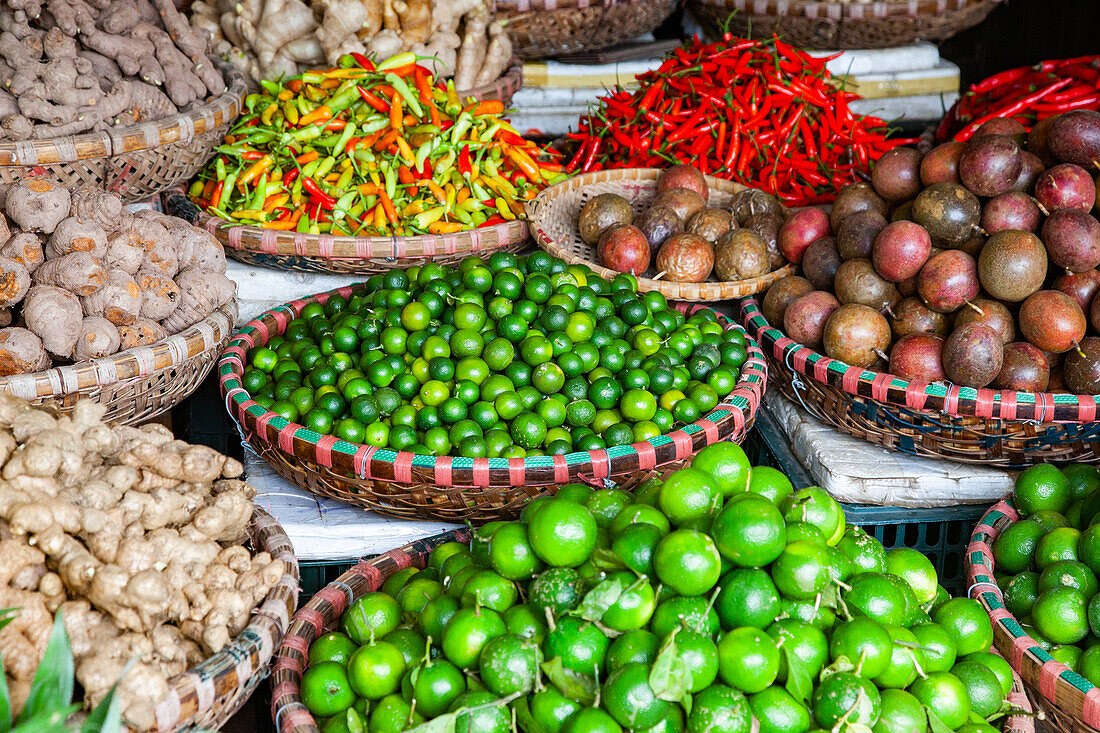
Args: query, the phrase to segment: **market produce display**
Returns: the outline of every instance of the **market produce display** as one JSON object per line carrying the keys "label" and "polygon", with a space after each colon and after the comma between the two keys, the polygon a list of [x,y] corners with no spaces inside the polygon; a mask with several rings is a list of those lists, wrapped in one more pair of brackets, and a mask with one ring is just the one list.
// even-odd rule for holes
{"label": "market produce display", "polygon": [[705,45],[698,38],[672,52],[658,69],[638,76],[636,90],[619,89],[600,100],[600,107],[580,120],[578,131],[568,135],[578,146],[566,170],[586,172],[603,168],[663,167],[681,163],[695,166],[703,172],[776,194],[785,205],[796,206],[831,201],[845,185],[858,180],[857,173],[866,172],[873,161],[906,140],[886,139],[887,127],[881,119],[853,114],[848,104],[858,96],[842,90],[824,66],[828,58],[815,58],[775,37],[763,40],[746,40],[726,35],[719,41]]}
{"label": "market produce display", "polygon": [[744,332],[718,324],[710,310],[689,317],[670,307],[660,293],[637,294],[634,278],[623,274],[611,282],[537,251],[524,258],[497,252],[486,261],[470,256],[456,268],[431,264],[369,277],[362,292],[347,298],[337,294],[306,306],[281,335],[249,351],[241,383],[256,402],[293,423],[351,442],[433,455],[518,458],[627,445],[659,436],[711,412],[735,387],[747,355]]}
{"label": "market produce display", "polygon": [[437,83],[411,53],[393,57],[376,66],[360,54],[342,55],[340,67],[305,73],[279,83],[265,82],[263,92],[246,98],[247,109],[189,192],[196,204],[212,214],[233,222],[299,232],[373,236],[444,234],[510,220],[523,215],[522,202],[562,176],[560,164],[538,160],[544,151],[518,134],[502,116],[502,102],[461,100],[451,83]]}
{"label": "market produce display", "polygon": [[280,0],[276,2],[219,0],[198,0],[191,4],[191,24],[212,34],[214,52],[244,72],[256,86],[264,80],[278,80],[324,64],[334,65],[344,53],[358,53],[384,59],[407,51],[419,55],[436,77],[453,77],[457,89],[468,90],[492,82],[503,74],[512,58],[512,45],[501,22],[493,20],[489,4],[483,0],[310,0]]}
{"label": "market produce display", "polygon": [[1012,499],[1021,520],[1005,527],[992,545],[997,582],[1003,592],[1005,608],[1022,624],[1026,633],[1054,658],[1082,676],[1094,685],[1100,685],[1100,646],[1095,642],[1100,628],[1100,598],[1096,577],[1100,570],[1100,527],[1095,520],[1100,503],[1100,469],[1090,465],[1076,464],[1060,469],[1052,465],[1041,464],[1026,469],[1017,479]]}
{"label": "market produce display", "polygon": [[0,8],[0,80],[0,139],[17,140],[63,136],[164,118],[227,89],[222,75],[207,55],[210,46],[205,33],[192,28],[171,0],[128,0],[104,3],[73,0],[62,3],[22,2],[5,2]]}
{"label": "market produce display", "polygon": [[423,569],[405,568],[390,576],[378,591],[360,596],[344,611],[339,627],[313,640],[301,681],[301,700],[323,731],[368,729],[380,733],[441,730],[548,733],[647,731],[870,731],[917,733],[924,731],[993,732],[1005,712],[1013,675],[1007,662],[989,651],[993,636],[989,618],[975,600],[948,598],[929,559],[912,548],[885,550],[877,540],[845,522],[842,507],[818,486],[795,491],[781,471],[754,467],[735,443],[717,443],[700,451],[690,466],[627,492],[572,483],[529,503],[519,522],[493,522],[475,530],[470,545],[451,542],[436,547]]}
{"label": "market produce display", "polygon": [[641,275],[649,269],[652,257],[655,278],[679,282],[704,282],[713,275],[719,281],[745,280],[761,276],[787,264],[777,247],[778,229],[787,216],[787,210],[775,197],[757,190],[744,190],[735,195],[728,209],[708,206],[710,191],[704,175],[694,166],[676,165],[661,172],[656,185],[657,195],[640,215],[636,216],[631,202],[619,194],[605,193],[590,198],[580,210],[577,223],[580,237],[589,245],[597,245],[596,254],[600,264],[612,270]]}
{"label": "market produce display", "polygon": [[7,191],[0,223],[0,333],[0,376],[40,371],[57,362],[79,361],[108,356],[118,351],[152,343],[196,324],[233,298],[236,285],[225,276],[225,255],[213,236],[182,221],[147,209],[130,216],[115,194],[82,187],[71,192],[43,178],[29,178],[12,185]]}
{"label": "market produce display", "polygon": [[947,112],[937,129],[937,139],[968,140],[982,124],[997,117],[1012,118],[1029,130],[1043,120],[1069,111],[1082,109],[1097,110],[1100,106],[1100,56],[1092,55],[1073,58],[1044,61],[1036,65],[1005,70],[972,85],[967,91]]}
{"label": "market produce display", "polygon": [[986,122],[969,142],[947,142],[924,155],[905,147],[883,155],[872,173],[872,185],[857,183],[840,192],[830,214],[814,207],[794,213],[779,232],[778,246],[788,259],[801,263],[804,276],[787,278],[771,289],[763,301],[764,316],[796,341],[856,367],[887,371],[903,379],[1032,392],[1059,391],[1091,395],[1100,393],[1100,338],[1087,334],[1100,328],[1100,301],[1093,296],[1100,287],[1100,225],[1094,215],[1097,186],[1092,168],[1100,157],[1100,112],[1075,111],[1051,119],[1025,137],[1021,124],[1000,117]]}
{"label": "market produce display", "polygon": [[0,550],[4,557],[0,607],[20,609],[14,619],[0,630],[0,654],[15,710],[22,708],[44,652],[56,614],[63,619],[76,661],[75,673],[88,707],[98,704],[121,676],[117,693],[123,717],[141,730],[155,726],[154,707],[168,696],[168,680],[218,651],[245,628],[255,608],[284,573],[283,562],[243,546],[251,518],[253,489],[240,480],[242,464],[209,448],[174,440],[170,430],[154,423],[138,428],[103,423],[104,408],[89,401],[78,402],[71,415],[56,416],[52,411],[0,393],[0,436],[4,481],[0,491]]}

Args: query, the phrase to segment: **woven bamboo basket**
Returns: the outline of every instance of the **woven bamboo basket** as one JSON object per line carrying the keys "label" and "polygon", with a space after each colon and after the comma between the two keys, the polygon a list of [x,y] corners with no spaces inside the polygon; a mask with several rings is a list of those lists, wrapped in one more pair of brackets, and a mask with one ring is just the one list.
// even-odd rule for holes
{"label": "woven bamboo basket", "polygon": [[231,300],[205,319],[176,334],[150,345],[122,351],[107,357],[53,368],[39,372],[0,377],[0,390],[37,404],[54,403],[63,413],[71,410],[78,400],[89,399],[108,407],[104,419],[125,424],[139,424],[169,410],[192,393],[209,373],[231,335],[237,312],[235,300]]}
{"label": "woven bamboo basket", "polygon": [[520,58],[529,59],[557,56],[585,52],[611,47],[654,30],[668,17],[676,5],[676,0],[494,0],[494,18],[506,21],[506,29],[513,43],[514,51]]}
{"label": "woven bamboo basket", "polygon": [[284,562],[285,571],[262,604],[254,610],[249,625],[223,649],[197,666],[170,680],[170,694],[155,709],[157,733],[172,733],[185,730],[216,730],[221,728],[239,709],[268,675],[269,667],[295,612],[299,589],[299,567],[291,542],[277,521],[260,508],[254,506],[250,533],[253,546]]}
{"label": "woven bamboo basket", "polygon": [[1010,498],[992,506],[975,528],[965,558],[965,568],[969,586],[969,595],[984,607],[993,622],[995,648],[1009,661],[1013,669],[1021,678],[1037,710],[1038,730],[1062,733],[1096,733],[1100,727],[1100,689],[1049,655],[1036,640],[1029,636],[1014,616],[1005,609],[1003,595],[994,577],[995,563],[991,547],[999,535],[1019,518]]}
{"label": "woven bamboo basket", "polygon": [[[466,543],[471,539],[470,529],[461,529],[424,539],[360,562],[320,591],[295,615],[278,651],[272,667],[272,714],[277,733],[318,733],[319,728],[316,720],[301,701],[301,677],[307,665],[308,648],[322,634],[338,628],[341,616],[350,604],[365,594],[379,590],[387,579],[400,570],[411,567],[423,569],[432,550],[443,543],[454,541]],[[1013,687],[1007,699],[1018,711],[1006,717],[1003,726],[1004,733],[1034,733],[1035,728],[1031,705],[1020,678],[1014,673]]]}
{"label": "woven bamboo basket", "polygon": [[[582,174],[545,189],[526,205],[528,219],[535,241],[549,253],[572,264],[584,264],[608,280],[621,273],[598,264],[595,247],[581,239],[577,224],[579,213],[586,202],[599,194],[616,193],[631,202],[636,215],[640,215],[656,195],[656,185],[661,169],[645,168],[641,169],[611,169]],[[695,302],[723,301],[751,295],[765,290],[775,282],[795,272],[795,266],[791,264],[763,276],[741,281],[718,281],[714,279],[700,283],[685,283],[656,279],[657,272],[652,264],[644,275],[637,278],[639,291],[661,291],[668,299]],[[746,188],[739,184],[707,176],[710,191],[708,205],[720,208],[727,207],[734,194]]]}
{"label": "woven bamboo basket", "polygon": [[529,228],[526,221],[515,220],[450,234],[397,237],[360,237],[306,234],[268,229],[254,226],[232,225],[201,210],[189,200],[182,188],[174,188],[165,196],[165,206],[168,212],[212,233],[222,245],[229,257],[245,263],[280,270],[345,275],[360,275],[364,277],[394,269],[401,269],[433,261],[443,264],[454,264],[474,253],[486,257],[495,252],[519,252],[527,245]]}
{"label": "woven bamboo basket", "polygon": [[688,0],[688,8],[710,36],[719,38],[727,28],[736,36],[766,38],[775,33],[792,45],[814,49],[847,49],[880,48],[908,45],[921,41],[943,41],[983,21],[1001,0],[877,0],[873,2],[850,2],[803,0]]}
{"label": "woven bamboo basket", "polygon": [[822,421],[837,427],[840,431],[906,453],[1017,469],[1041,462],[1095,462],[1100,459],[1100,423],[1097,419],[1097,400],[1093,396],[1019,392],[961,387],[945,383],[919,383],[883,373],[856,368],[825,356],[794,341],[767,323],[754,297],[740,301],[740,323],[757,339],[768,358],[773,382],[782,393]]}
{"label": "woven bamboo basket", "polygon": [[504,73],[494,81],[488,83],[469,90],[459,90],[458,95],[462,98],[472,97],[479,100],[501,100],[507,109],[510,104],[514,94],[522,88],[523,80],[522,62],[514,56]]}
{"label": "woven bamboo basket", "polygon": [[[610,477],[627,489],[642,480],[678,469],[705,445],[724,440],[741,442],[751,427],[765,387],[766,367],[759,347],[749,339],[748,355],[736,387],[714,410],[696,422],[665,435],[629,445],[557,456],[540,456],[512,459],[496,458],[437,457],[350,443],[331,436],[318,434],[269,411],[251,399],[241,382],[248,349],[264,344],[277,335],[311,302],[325,302],[332,294],[350,295],[356,288],[344,287],[271,309],[242,327],[225,350],[219,362],[219,380],[226,405],[248,443],[282,476],[311,492],[398,517],[480,522],[515,516],[527,501],[550,487],[574,481],[599,482]],[[718,316],[727,328],[742,328]],[[689,314],[700,307],[684,308]]]}
{"label": "woven bamboo basket", "polygon": [[219,144],[240,110],[240,105],[246,91],[245,79],[241,73],[217,61],[224,74],[227,85],[226,92],[191,110],[155,120],[121,128],[56,138],[0,143],[0,190],[29,175],[42,175],[69,189],[84,185],[116,192],[126,204],[141,201],[195,175],[208,160],[214,147]]}

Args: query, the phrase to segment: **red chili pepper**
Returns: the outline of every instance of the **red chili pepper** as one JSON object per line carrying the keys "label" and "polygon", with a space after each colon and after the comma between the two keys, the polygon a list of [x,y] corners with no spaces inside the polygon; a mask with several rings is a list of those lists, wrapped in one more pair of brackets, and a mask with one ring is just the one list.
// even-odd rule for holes
{"label": "red chili pepper", "polygon": [[1047,86],[1015,102],[1008,106],[996,109],[972,122],[956,135],[956,140],[968,140],[981,125],[990,120],[999,117],[1009,117],[1050,94],[1072,83],[1072,78],[1066,78]]}
{"label": "red chili pepper", "polygon": [[356,89],[361,98],[377,111],[385,114],[389,113],[390,108],[389,104],[383,101],[370,91],[360,85],[356,85]]}
{"label": "red chili pepper", "polygon": [[240,156],[243,160],[248,161],[253,161],[258,160],[264,157],[265,153],[261,151],[257,150],[246,150],[242,151]]}
{"label": "red chili pepper", "polygon": [[302,171],[298,168],[294,168],[286,173],[283,179],[283,185],[288,186],[294,182],[300,173]]}
{"label": "red chili pepper", "polygon": [[472,174],[472,165],[469,147],[469,145],[464,145],[457,157],[457,165],[460,173],[465,176]]}
{"label": "red chili pepper", "polygon": [[303,190],[310,194],[311,200],[322,208],[330,210],[335,207],[336,199],[325,193],[312,178],[303,178]]}
{"label": "red chili pepper", "polygon": [[363,54],[356,52],[352,52],[350,55],[360,67],[368,71],[374,71],[375,67],[371,60]]}

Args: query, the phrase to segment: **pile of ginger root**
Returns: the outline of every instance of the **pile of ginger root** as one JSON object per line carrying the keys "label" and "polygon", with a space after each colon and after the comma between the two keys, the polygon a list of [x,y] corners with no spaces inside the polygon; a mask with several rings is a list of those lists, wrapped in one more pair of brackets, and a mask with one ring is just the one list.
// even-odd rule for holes
{"label": "pile of ginger root", "polygon": [[3,0],[0,4],[0,139],[19,140],[69,135],[167,117],[226,90],[225,79],[210,59],[208,34],[190,25],[171,0]]}
{"label": "pile of ginger root", "polygon": [[0,376],[39,371],[51,367],[55,361],[80,361],[104,357],[125,349],[152,344],[197,323],[233,299],[236,285],[226,277],[225,253],[213,235],[180,219],[147,209],[130,215],[116,194],[92,188],[68,190],[43,177],[28,177],[8,187],[0,220],[0,326]]}
{"label": "pile of ginger root", "polygon": [[191,24],[211,34],[214,52],[241,70],[255,85],[262,79],[277,80],[312,68],[335,65],[342,54],[357,52],[383,60],[404,51],[436,59],[427,63],[437,79],[452,76],[457,90],[467,90],[492,82],[504,73],[512,56],[512,45],[501,22],[493,20],[488,0],[195,0],[191,6]]}
{"label": "pile of ginger root", "polygon": [[242,464],[211,449],[175,440],[168,429],[154,423],[137,428],[103,423],[104,406],[88,401],[78,402],[68,416],[0,393],[0,585],[0,607],[19,609],[12,623],[0,630],[0,655],[16,709],[21,708],[45,648],[54,614],[60,611],[74,652],[76,678],[84,690],[86,707],[91,708],[107,694],[131,659],[139,660],[119,682],[123,718],[139,731],[155,727],[155,706],[169,694],[169,680],[226,646],[248,623],[253,612],[287,570],[283,561],[244,546],[253,511],[253,489],[241,480]]}

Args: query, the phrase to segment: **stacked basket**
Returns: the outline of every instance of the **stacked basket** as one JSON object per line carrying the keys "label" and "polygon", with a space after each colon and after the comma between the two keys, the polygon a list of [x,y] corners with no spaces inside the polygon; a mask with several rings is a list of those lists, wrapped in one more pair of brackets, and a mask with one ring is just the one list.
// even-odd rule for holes
{"label": "stacked basket", "polygon": [[1042,462],[1094,462],[1100,459],[1100,424],[1097,420],[1097,401],[1093,396],[1003,391],[956,386],[946,383],[917,383],[888,374],[852,367],[799,344],[768,324],[753,297],[740,302],[741,322],[760,343],[769,360],[773,381],[783,394],[820,419],[846,433],[911,454],[1014,468]]}
{"label": "stacked basket", "polygon": [[[559,455],[509,459],[493,458],[437,457],[350,443],[329,435],[319,435],[258,405],[241,384],[248,351],[283,333],[290,322],[311,302],[323,303],[334,294],[349,296],[358,289],[345,287],[272,309],[244,326],[226,348],[219,363],[220,386],[228,409],[250,445],[283,477],[312,492],[395,516],[460,521],[482,521],[515,516],[528,500],[559,485],[575,481],[601,482],[610,477],[627,489],[646,479],[677,469],[705,445],[724,440],[741,441],[750,429],[764,391],[766,371],[762,353],[754,341],[747,339],[748,355],[735,388],[706,416],[673,432],[631,445]],[[741,328],[718,316],[726,328]],[[682,306],[689,314],[699,309]]]}
{"label": "stacked basket", "polygon": [[494,0],[494,18],[504,21],[516,53],[523,58],[536,58],[557,56],[607,48],[652,31],[658,27],[672,11],[676,4],[675,0],[573,0],[554,1],[548,0]]}

